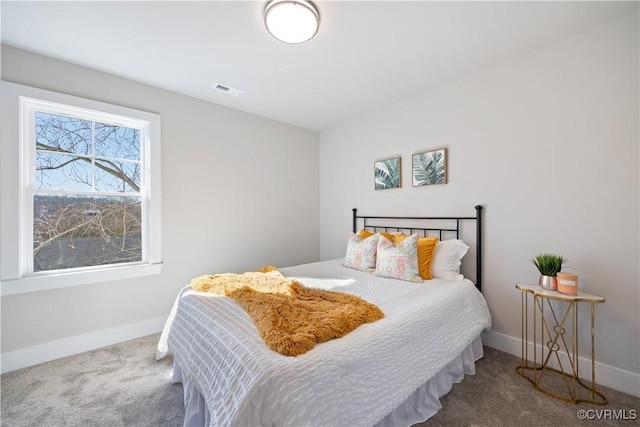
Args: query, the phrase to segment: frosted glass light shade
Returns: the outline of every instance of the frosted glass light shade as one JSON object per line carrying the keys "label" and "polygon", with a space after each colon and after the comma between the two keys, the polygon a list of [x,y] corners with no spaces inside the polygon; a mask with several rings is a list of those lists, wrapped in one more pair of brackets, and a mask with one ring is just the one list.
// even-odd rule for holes
{"label": "frosted glass light shade", "polygon": [[311,2],[302,0],[273,0],[266,4],[264,14],[266,27],[270,34],[280,41],[293,44],[305,42],[316,35],[319,25],[319,15],[317,10]]}

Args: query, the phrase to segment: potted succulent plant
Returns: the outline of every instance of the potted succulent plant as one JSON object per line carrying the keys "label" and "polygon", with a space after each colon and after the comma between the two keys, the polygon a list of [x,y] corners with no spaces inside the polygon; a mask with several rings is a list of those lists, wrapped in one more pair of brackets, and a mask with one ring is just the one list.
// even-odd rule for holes
{"label": "potted succulent plant", "polygon": [[563,263],[568,261],[563,257],[564,256],[546,253],[542,253],[535,256],[532,260],[533,263],[537,268],[541,275],[539,280],[539,284],[543,289],[552,290],[557,290],[557,281],[556,277],[557,273],[561,271]]}

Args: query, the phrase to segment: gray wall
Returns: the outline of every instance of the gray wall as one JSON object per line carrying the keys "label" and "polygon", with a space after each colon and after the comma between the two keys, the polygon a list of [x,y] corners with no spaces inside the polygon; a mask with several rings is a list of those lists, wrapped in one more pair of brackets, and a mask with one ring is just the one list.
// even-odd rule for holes
{"label": "gray wall", "polygon": [[[606,297],[606,303],[596,307],[596,361],[629,379],[636,394],[640,393],[639,264],[639,115],[638,16],[628,16],[473,73],[320,134],[320,223],[321,259],[343,256],[352,207],[357,207],[362,214],[441,215],[474,215],[473,205],[485,204],[485,239],[484,290],[493,318],[493,333],[489,337],[495,344],[520,354],[520,296],[515,283],[536,283],[539,275],[530,260],[537,252],[558,252],[570,260],[569,265],[579,276],[581,290]],[[411,154],[441,146],[448,147],[449,184],[412,188]],[[373,161],[401,154],[403,171],[402,188],[374,192]],[[587,345],[590,334],[588,312],[580,310],[580,342]],[[591,354],[581,345],[581,355]]]}
{"label": "gray wall", "polygon": [[2,80],[9,81],[158,113],[162,121],[162,237],[163,267],[161,275],[142,278],[2,297],[2,354],[76,336],[88,336],[95,332],[166,317],[177,293],[193,277],[200,274],[253,269],[269,264],[286,266],[319,260],[318,133],[219,106],[167,91],[2,45]]}

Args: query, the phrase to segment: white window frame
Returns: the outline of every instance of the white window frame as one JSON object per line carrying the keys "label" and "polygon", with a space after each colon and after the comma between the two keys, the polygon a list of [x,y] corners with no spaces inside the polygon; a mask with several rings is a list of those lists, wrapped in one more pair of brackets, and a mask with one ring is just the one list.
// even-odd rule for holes
{"label": "white window frame", "polygon": [[[0,243],[0,288],[2,296],[153,275],[161,273],[160,128],[160,116],[156,114],[12,83],[1,81],[2,103],[0,129]],[[140,193],[142,200],[142,214],[143,256],[140,262],[96,266],[37,272],[33,272],[33,197],[35,158],[35,148],[33,141],[35,111],[60,112],[78,117],[141,129],[140,138],[143,183]]]}

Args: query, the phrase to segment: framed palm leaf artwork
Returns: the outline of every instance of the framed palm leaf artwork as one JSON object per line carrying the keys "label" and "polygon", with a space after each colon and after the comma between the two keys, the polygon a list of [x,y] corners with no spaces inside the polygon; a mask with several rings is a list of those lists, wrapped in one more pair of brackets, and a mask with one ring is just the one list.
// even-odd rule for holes
{"label": "framed palm leaf artwork", "polygon": [[435,184],[445,184],[447,181],[447,155],[446,148],[414,154],[412,158],[413,186],[419,186]]}
{"label": "framed palm leaf artwork", "polygon": [[378,190],[382,189],[399,188],[401,187],[401,157],[397,157],[374,162],[375,189]]}

